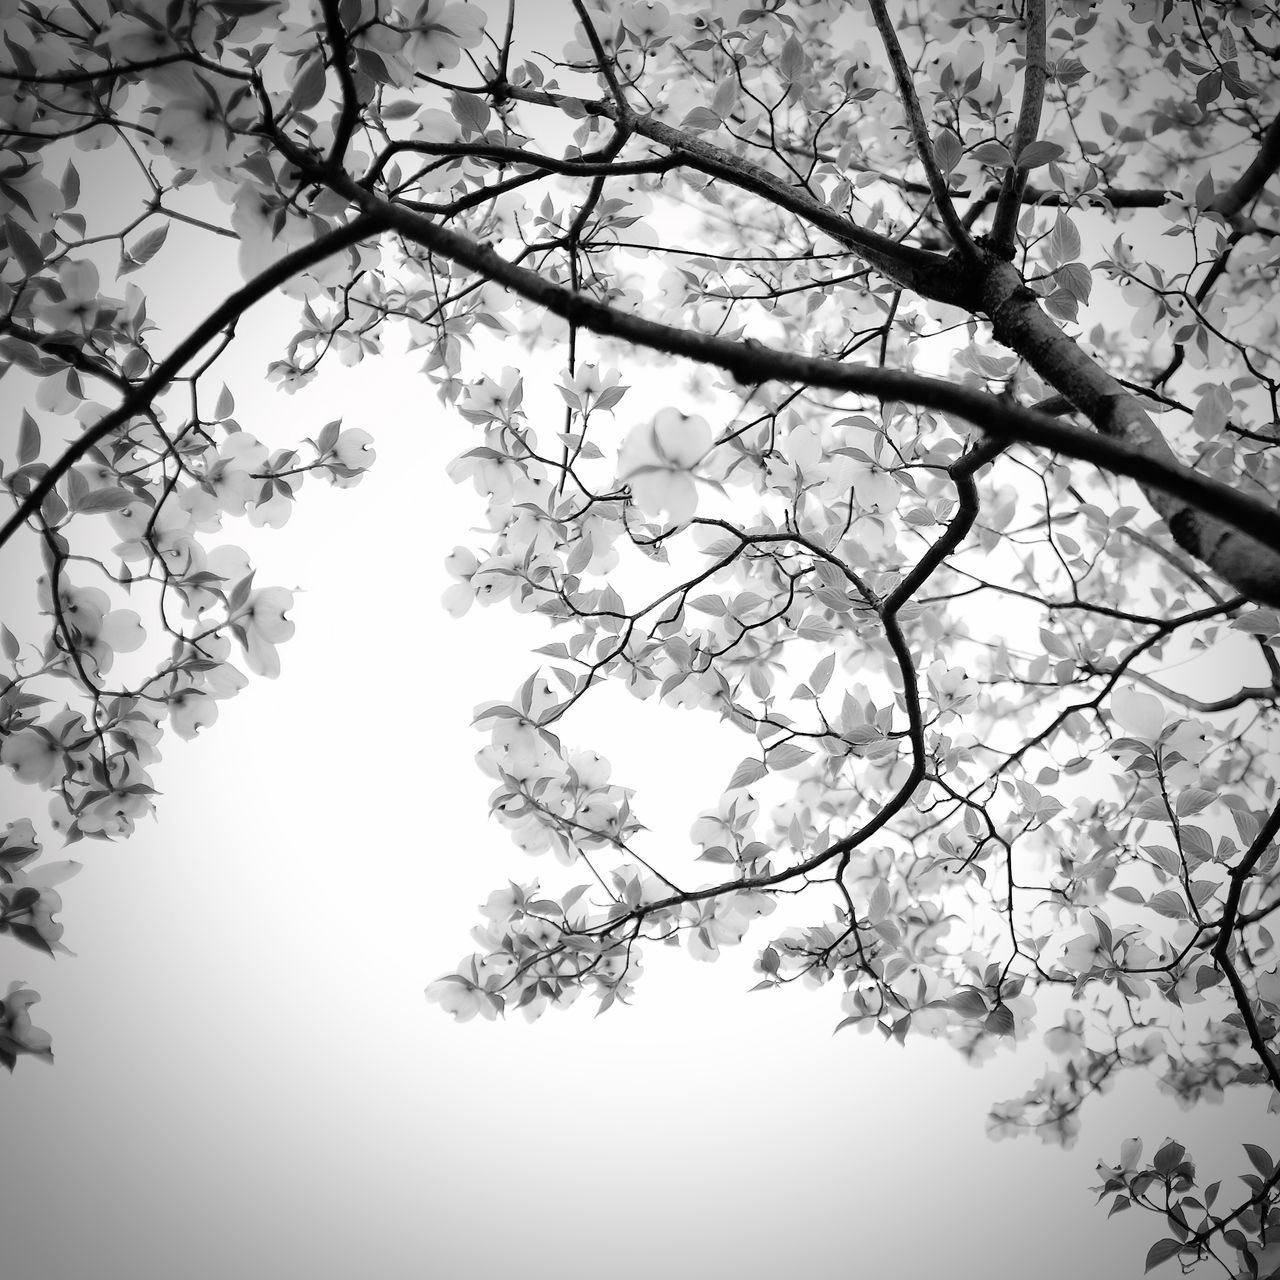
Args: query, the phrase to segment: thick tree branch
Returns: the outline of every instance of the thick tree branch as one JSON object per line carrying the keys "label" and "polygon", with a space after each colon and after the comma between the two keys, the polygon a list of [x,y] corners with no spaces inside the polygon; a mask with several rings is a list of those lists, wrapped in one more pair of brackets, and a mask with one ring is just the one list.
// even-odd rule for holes
{"label": "thick tree branch", "polygon": [[1280,167],[1280,116],[1277,116],[1263,135],[1259,149],[1251,163],[1235,181],[1216,196],[1207,208],[1211,212],[1218,213],[1229,221],[1237,217],[1248,203],[1258,195],[1267,182]]}
{"label": "thick tree branch", "polygon": [[352,55],[348,35],[339,12],[339,0],[320,0],[327,35],[332,51],[332,64],[339,80],[342,104],[330,152],[330,163],[341,163],[361,115],[363,106],[359,98],[350,64]]}
{"label": "thick tree branch", "polygon": [[[1160,498],[1166,508],[1186,513],[1181,522],[1199,520],[1239,546],[1252,545],[1255,557],[1268,557],[1280,569],[1280,512],[1178,463],[1161,436],[1162,453],[1142,439],[1131,441],[1121,431],[1095,435],[988,393],[905,371],[856,366],[772,348],[751,340],[733,341],[676,327],[617,310],[584,293],[574,292],[510,261],[474,239],[367,192],[346,175],[331,171],[323,178],[376,221],[432,253],[471,269],[565,320],[596,333],[724,369],[746,386],[776,379],[868,396],[884,402],[899,401],[954,416],[1006,443],[1018,442],[1045,447],[1134,479]],[[1127,403],[1131,398],[1039,312],[1052,334],[1097,376],[1106,378],[1117,389],[1104,398],[1109,406],[1117,393]],[[1280,604],[1280,576],[1260,578],[1258,600]],[[1092,418],[1089,407],[1064,390],[1075,405]],[[1006,267],[1021,288],[1035,301],[1012,267]],[[1214,519],[1197,514],[1202,511],[1214,511]],[[1062,378],[1057,358],[1051,368]]]}
{"label": "thick tree branch", "polygon": [[1271,533],[1278,510],[1257,502],[1258,518],[1248,521],[1219,501],[1199,501],[1188,486],[1175,487],[1152,478],[1168,464],[1181,469],[1161,430],[1131,394],[1043,312],[1040,302],[1011,264],[997,261],[986,275],[983,308],[990,318],[995,337],[1026,360],[1030,366],[1060,392],[1110,441],[1124,444],[1130,456],[1146,459],[1153,469],[1143,476],[1142,469],[1120,472],[1136,479],[1177,543],[1250,599],[1280,606],[1280,546]]}

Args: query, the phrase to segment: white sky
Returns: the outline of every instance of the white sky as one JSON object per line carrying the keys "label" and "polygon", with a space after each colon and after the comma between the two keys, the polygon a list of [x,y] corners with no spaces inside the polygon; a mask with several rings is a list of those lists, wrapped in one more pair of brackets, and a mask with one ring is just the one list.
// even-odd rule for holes
{"label": "white sky", "polygon": [[[1088,1191],[1096,1158],[1115,1159],[1122,1137],[1178,1135],[1211,1177],[1236,1170],[1238,1144],[1274,1130],[1256,1097],[1184,1114],[1138,1075],[1090,1106],[1073,1151],[983,1138],[986,1105],[1024,1091],[1050,1060],[1038,1037],[976,1071],[942,1045],[912,1041],[905,1050],[832,1028],[840,1015],[835,990],[750,993],[750,958],[767,937],[767,921],[715,967],[649,947],[635,1005],[592,1018],[593,1002],[539,1021],[457,1025],[423,999],[422,988],[467,952],[477,903],[508,878],[576,882],[552,861],[526,859],[485,815],[489,782],[474,765],[473,705],[511,694],[549,633],[501,605],[452,622],[439,607],[445,555],[481,517],[478,497],[446,479],[443,466],[472,439],[403,361],[384,360],[334,374],[293,400],[267,390],[261,373],[292,331],[266,320],[246,325],[232,382],[244,427],[276,446],[307,436],[337,414],[375,434],[379,462],[358,488],[341,493],[308,481],[289,525],[277,534],[229,524],[227,536],[251,549],[260,583],[302,587],[278,682],[255,679],[196,743],[167,742],[158,819],[125,845],[80,844],[83,873],[63,887],[69,956],[54,961],[6,943],[5,971],[44,992],[35,1021],[55,1034],[56,1067],[25,1060],[0,1088],[0,1269],[17,1280],[194,1280],[427,1276],[639,1280],[660,1271],[766,1280],[782,1271],[1076,1279],[1080,1274],[1136,1275],[1160,1224],[1132,1213],[1107,1222]],[[710,716],[643,705],[611,688],[566,722],[565,740],[606,754],[648,825],[680,847],[698,810],[711,807],[747,740]],[[152,310],[173,324],[186,306],[219,299],[235,271],[202,241],[175,226]],[[1,561],[6,617],[31,609],[24,555],[7,548]],[[0,817],[43,816],[43,796],[0,778]],[[559,404],[549,385],[558,363],[522,361],[532,403]],[[633,398],[618,413],[627,426],[644,403]]]}

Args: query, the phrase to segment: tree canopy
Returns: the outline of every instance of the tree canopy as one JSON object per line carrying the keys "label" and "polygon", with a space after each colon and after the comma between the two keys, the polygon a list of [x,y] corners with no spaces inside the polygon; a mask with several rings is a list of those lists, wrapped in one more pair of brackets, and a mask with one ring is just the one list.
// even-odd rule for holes
{"label": "tree canopy", "polygon": [[[375,459],[367,424],[318,423],[301,443],[267,444],[223,381],[242,317],[279,293],[299,310],[265,372],[284,394],[399,343],[418,353],[424,386],[475,428],[449,475],[475,487],[489,531],[449,554],[448,612],[498,605],[542,615],[555,629],[527,683],[477,711],[494,817],[542,867],[489,897],[472,954],[427,993],[459,1019],[630,997],[645,943],[671,943],[706,961],[753,933],[759,986],[830,985],[840,1024],[892,1040],[941,1036],[973,1060],[1030,1035],[1038,1008],[1055,1067],[989,1116],[988,1130],[1071,1142],[1087,1098],[1139,1067],[1187,1105],[1251,1085],[1280,1110],[1280,968],[1269,920],[1280,905],[1277,707],[1280,702],[1280,359],[1280,8],[1253,0],[991,2],[567,0],[556,6],[459,0],[0,0],[1,367],[9,390],[0,555],[38,549],[40,633],[1,629],[0,762],[50,801],[0,835],[0,926],[18,945],[63,951],[58,885],[77,864],[40,860],[46,840],[123,839],[157,803],[150,770],[166,737],[193,738],[254,675],[277,676],[292,593],[258,581],[244,552],[220,536],[239,521],[281,527],[310,479],[354,486]],[[1280,1276],[1280,1165],[1263,1145],[1245,1144],[1236,1181],[1201,1187],[1192,1155],[1172,1139],[1147,1152],[1135,1138],[1099,1166],[1101,1201],[1155,1215],[1148,1269],[1171,1259],[1243,1277]],[[713,779],[687,849],[658,847],[634,795],[598,753],[571,743],[574,705],[611,680],[641,699],[717,717],[744,748],[732,777]],[[209,296],[189,333],[162,333],[148,315],[148,280],[190,268],[167,235],[234,239],[243,281]],[[0,1003],[0,1062],[52,1055],[23,982]],[[535,422],[524,406],[524,378],[553,367],[564,414]]]}

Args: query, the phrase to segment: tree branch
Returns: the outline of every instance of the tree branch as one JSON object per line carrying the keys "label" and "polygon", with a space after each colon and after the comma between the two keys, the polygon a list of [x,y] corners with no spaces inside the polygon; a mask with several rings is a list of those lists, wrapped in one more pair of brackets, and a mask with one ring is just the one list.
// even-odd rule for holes
{"label": "tree branch", "polygon": [[[909,246],[863,228],[799,188],[788,184],[763,167],[649,116],[632,116],[629,122],[633,132],[673,151],[682,165],[756,195],[789,212],[841,243],[886,277],[931,299],[963,306],[971,299],[971,287],[947,256]],[[509,98],[561,109],[569,103],[591,114],[618,119],[612,102],[584,100],[547,92],[514,87],[508,91]]]}
{"label": "tree branch", "polygon": [[1280,116],[1277,116],[1263,135],[1258,153],[1242,174],[1228,187],[1216,195],[1208,207],[1208,211],[1218,213],[1229,221],[1235,219],[1252,199],[1259,194],[1266,183],[1280,167]]}
{"label": "tree branch", "polygon": [[935,206],[953,243],[961,254],[972,263],[978,261],[978,252],[967,230],[955,210],[945,179],[937,163],[910,71],[883,0],[871,0],[872,14],[891,64],[897,84],[899,96],[912,136],[917,155],[923,166]]}
{"label": "tree branch", "polygon": [[997,203],[990,238],[995,253],[1010,260],[1014,255],[1017,223],[1029,170],[1016,163],[1022,153],[1038,137],[1046,83],[1046,0],[1027,0],[1026,64],[1023,75],[1023,90],[1019,116],[1012,147],[1015,165],[1006,171]]}
{"label": "tree branch", "polygon": [[[897,370],[861,367],[772,348],[752,340],[733,341],[660,323],[614,309],[587,294],[570,290],[509,261],[476,240],[404,208],[383,201],[341,173],[319,175],[381,224],[431,252],[467,267],[567,321],[600,334],[724,369],[746,386],[781,380],[909,404],[955,416],[1006,443],[1018,442],[1045,447],[1092,463],[1115,474],[1128,476],[1185,512],[1212,511],[1215,524],[1240,544],[1249,543],[1276,565],[1276,577],[1261,579],[1257,599],[1280,605],[1280,512],[1176,462],[1166,444],[1162,455],[1141,441],[1080,430],[996,396],[947,381]],[[1100,376],[1108,377],[1080,351],[1078,357]],[[1045,317],[1055,335],[1078,351]]]}
{"label": "tree branch", "polygon": [[0,547],[4,546],[40,506],[62,477],[93,447],[145,409],[177,377],[183,366],[225,327],[282,284],[312,266],[382,230],[386,224],[375,214],[365,214],[280,259],[231,295],[202,321],[117,407],[84,432],[52,464],[0,529]]}
{"label": "tree branch", "polygon": [[[1144,458],[1151,469],[1124,470],[1105,462],[1099,464],[1138,480],[1147,498],[1164,521],[1175,541],[1250,599],[1280,606],[1280,545],[1271,532],[1280,513],[1264,503],[1253,503],[1260,517],[1252,523],[1241,519],[1242,512],[1217,500],[1206,502],[1193,496],[1192,486],[1166,484],[1166,464],[1184,472],[1159,428],[1134,397],[1049,318],[1014,266],[998,260],[985,275],[983,309],[990,318],[994,337],[1014,351],[1073,404],[1112,443],[1123,443],[1130,459]],[[1065,447],[1061,451],[1081,458],[1088,455]]]}

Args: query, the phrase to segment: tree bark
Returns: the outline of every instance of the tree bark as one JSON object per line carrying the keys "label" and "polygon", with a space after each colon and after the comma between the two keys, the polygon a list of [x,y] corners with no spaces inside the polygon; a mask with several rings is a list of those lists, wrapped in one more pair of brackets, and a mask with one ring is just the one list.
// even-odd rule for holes
{"label": "tree bark", "polygon": [[[982,309],[990,319],[995,337],[1021,357],[1090,421],[1101,434],[1141,450],[1153,459],[1176,463],[1176,457],[1159,428],[1134,397],[1055,324],[1011,264],[1000,261],[989,266],[982,290]],[[1280,553],[1199,507],[1140,481],[1140,488],[1179,545],[1247,597],[1264,604],[1280,607]]]}

